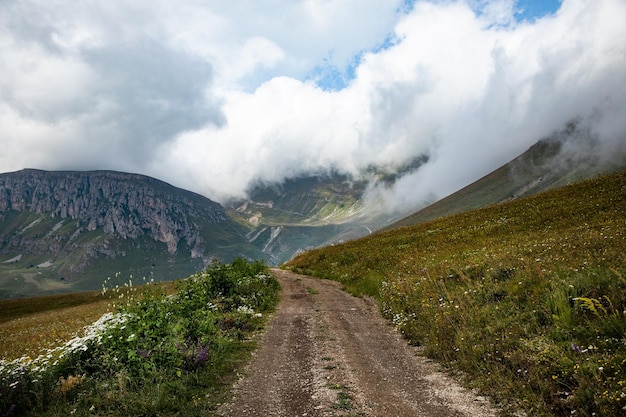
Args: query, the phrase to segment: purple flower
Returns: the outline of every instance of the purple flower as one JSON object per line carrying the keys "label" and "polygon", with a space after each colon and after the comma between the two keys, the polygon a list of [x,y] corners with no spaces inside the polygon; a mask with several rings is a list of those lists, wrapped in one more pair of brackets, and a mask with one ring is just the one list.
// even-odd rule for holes
{"label": "purple flower", "polygon": [[16,405],[14,404],[12,404],[6,413],[6,414],[1,415],[1,417],[8,417],[12,416],[15,411],[16,407]]}
{"label": "purple flower", "polygon": [[205,362],[209,359],[209,346],[208,343],[205,347],[200,347],[195,353],[194,362],[197,366],[200,365]]}
{"label": "purple flower", "polygon": [[190,339],[188,339],[183,346],[179,346],[179,350],[183,353],[184,359],[187,366],[192,369],[197,368],[208,360],[210,356],[210,343],[203,344],[199,341],[192,343]]}
{"label": "purple flower", "polygon": [[137,354],[142,357],[148,358],[152,355],[151,351],[150,351],[143,349],[137,349]]}

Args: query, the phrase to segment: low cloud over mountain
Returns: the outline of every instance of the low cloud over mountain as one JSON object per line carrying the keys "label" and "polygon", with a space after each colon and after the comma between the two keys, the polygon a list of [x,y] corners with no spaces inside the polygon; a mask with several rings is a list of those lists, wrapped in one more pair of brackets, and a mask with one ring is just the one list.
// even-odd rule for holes
{"label": "low cloud over mountain", "polygon": [[219,201],[244,196],[252,183],[279,182],[293,176],[333,170],[356,175],[372,165],[388,168],[399,167],[421,155],[429,155],[428,162],[380,193],[390,207],[417,207],[456,190],[518,155],[539,139],[558,131],[575,119],[595,142],[594,152],[613,155],[626,141],[626,4],[621,0],[564,0],[558,9],[529,17],[522,12],[527,2],[510,0],[485,1],[355,1],[193,2],[137,1],[83,2],[19,0],[0,4],[0,126],[3,149],[0,155],[0,173],[28,167],[47,169],[114,169],[151,175]]}

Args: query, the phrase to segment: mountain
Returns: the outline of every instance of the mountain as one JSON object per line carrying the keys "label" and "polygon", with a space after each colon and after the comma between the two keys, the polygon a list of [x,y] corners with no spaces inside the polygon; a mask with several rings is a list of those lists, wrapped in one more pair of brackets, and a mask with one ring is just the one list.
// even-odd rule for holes
{"label": "mountain", "polygon": [[391,229],[423,222],[437,218],[506,201],[564,185],[575,181],[626,168],[626,152],[623,146],[617,146],[609,153],[592,132],[578,121],[571,121],[561,130],[538,141],[525,152],[505,165],[458,191],[414,213],[388,213],[371,206],[373,199],[368,199],[367,193],[373,185],[392,186],[397,179],[416,171],[429,160],[427,156],[420,156],[405,166],[392,171],[373,166],[357,178],[334,172],[289,179],[280,184],[259,184],[249,191],[249,198],[228,204],[228,215],[248,230],[247,239],[277,264],[285,262],[297,254],[316,247],[339,243],[361,237],[381,229]]}
{"label": "mountain", "polygon": [[611,152],[605,150],[589,130],[573,120],[564,129],[538,141],[525,152],[508,163],[458,191],[384,228],[389,229],[416,224],[434,219],[515,199],[599,175],[626,169],[626,137],[621,146],[614,147]]}
{"label": "mountain", "polygon": [[459,191],[390,225],[389,214],[375,208],[367,193],[375,186],[391,186],[402,176],[415,172],[429,159],[421,155],[400,168],[371,167],[357,176],[328,172],[288,179],[281,183],[257,184],[249,190],[248,198],[230,202],[224,207],[201,196],[145,176],[107,171],[85,172],[51,172],[28,170],[0,175],[0,298],[98,288],[108,276],[121,285],[130,277],[163,280],[186,276],[201,269],[212,259],[228,261],[237,256],[267,260],[272,264],[280,264],[309,249],[340,243],[358,238],[384,228],[397,228],[525,196],[599,174],[626,168],[626,153],[622,150],[606,153],[590,131],[576,122],[571,122],[561,131],[541,140],[512,161]]}
{"label": "mountain", "polygon": [[231,202],[228,206],[228,214],[236,221],[249,230],[247,235],[249,242],[269,256],[273,263],[279,264],[291,259],[294,255],[315,247],[338,243],[361,237],[381,228],[387,224],[387,216],[373,215],[372,207],[365,202],[366,191],[375,183],[390,185],[403,175],[412,172],[429,160],[426,156],[420,156],[393,170],[370,166],[359,178],[336,172],[316,174],[288,179],[280,184],[258,184],[250,190],[248,198]]}
{"label": "mountain", "polygon": [[[283,184],[258,185],[251,190],[247,199],[232,202],[228,207],[230,216],[248,229],[247,240],[265,253],[276,263],[284,262],[300,251],[331,243],[346,235],[351,236],[350,231],[358,227],[359,217],[363,215],[364,209],[361,198],[366,186],[365,182],[354,182],[347,176],[333,173],[328,175],[315,175],[286,180]],[[363,233],[355,235],[357,237],[367,233],[365,228]]]}
{"label": "mountain", "polygon": [[203,268],[213,259],[228,261],[238,256],[253,258],[266,258],[262,252],[247,242],[244,228],[232,221],[220,205],[200,195],[177,188],[159,180],[141,175],[107,171],[79,172],[55,172],[27,169],[19,172],[0,174],[0,298],[27,296],[59,292],[98,289],[109,276],[114,280],[108,285],[123,284],[133,276],[135,282],[144,279],[167,280],[187,276]]}
{"label": "mountain", "polygon": [[[385,187],[391,186],[402,176],[415,172],[428,160],[428,156],[420,156],[405,166],[394,170],[372,167],[357,177],[332,172],[289,179],[280,184],[258,184],[250,190],[248,199],[231,202],[227,207],[229,216],[248,230],[247,240],[277,264],[285,262],[301,252],[317,247],[340,243],[361,237],[381,229],[391,229],[414,224],[530,195],[579,180],[626,168],[626,152],[623,145],[615,147],[609,153],[589,129],[577,121],[571,121],[561,130],[538,141],[525,152],[508,163],[464,188],[414,213],[387,213],[372,206],[373,200],[367,194],[374,184]],[[392,223],[390,219],[402,219]]]}

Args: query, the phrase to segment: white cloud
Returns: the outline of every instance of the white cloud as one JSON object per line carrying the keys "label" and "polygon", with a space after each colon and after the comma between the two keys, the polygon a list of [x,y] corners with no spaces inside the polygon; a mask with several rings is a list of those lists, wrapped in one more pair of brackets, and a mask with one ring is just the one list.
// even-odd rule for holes
{"label": "white cloud", "polygon": [[[472,63],[484,57],[491,69],[478,72],[487,77],[484,87],[469,92],[466,104],[448,103],[437,111],[436,115],[445,115],[444,126],[441,130],[431,129],[440,136],[429,163],[417,173],[402,179],[393,189],[381,191],[388,201],[410,207],[447,195],[513,158],[538,139],[563,128],[569,120],[578,119],[593,125],[592,130],[606,147],[626,144],[626,124],[616,115],[626,110],[626,52],[626,30],[618,21],[626,18],[626,4],[618,2],[566,1],[555,16],[507,28],[489,28],[463,34],[456,40],[486,46],[486,50],[469,52],[458,44],[453,53],[457,55],[457,64],[472,72]],[[434,96],[460,98],[462,94],[455,95],[443,88],[436,88]],[[447,58],[429,65],[430,69],[438,63],[450,66],[455,60]],[[473,77],[446,76],[445,81],[469,80]],[[439,24],[451,23],[449,13]],[[413,115],[417,121],[423,113]]]}
{"label": "white cloud", "polygon": [[[408,14],[401,13],[403,1],[351,0],[185,1],[83,2],[19,0],[0,4],[0,142],[0,172],[30,167],[50,169],[119,169],[152,175],[219,200],[242,195],[254,181],[280,181],[290,176],[333,169],[354,173],[370,165],[398,166],[423,153],[431,156],[427,165],[389,190],[379,190],[390,204],[411,207],[451,192],[515,157],[538,139],[558,129],[574,117],[589,121],[603,143],[621,144],[626,137],[626,28],[626,4],[621,0],[565,0],[557,13],[528,22],[514,21],[519,5],[512,0],[418,1]],[[354,75],[340,91],[327,91],[314,83],[317,68],[354,69]]]}

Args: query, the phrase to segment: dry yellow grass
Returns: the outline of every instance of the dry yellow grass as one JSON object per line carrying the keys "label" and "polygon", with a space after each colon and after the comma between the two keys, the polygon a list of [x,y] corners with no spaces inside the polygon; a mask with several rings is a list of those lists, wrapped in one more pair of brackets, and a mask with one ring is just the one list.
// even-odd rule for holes
{"label": "dry yellow grass", "polygon": [[9,360],[27,356],[34,358],[44,353],[49,349],[62,345],[85,327],[97,320],[101,315],[110,310],[110,300],[102,299],[92,303],[26,315],[0,324],[0,357]]}
{"label": "dry yellow grass", "polygon": [[[110,290],[105,294],[98,292],[87,292],[55,295],[12,300],[0,300],[0,359],[12,360],[26,356],[35,358],[50,349],[61,346],[78,334],[82,332],[83,328],[93,323],[105,313],[115,311],[119,303],[125,303],[132,302],[133,297],[128,297],[137,291],[141,291],[142,286],[135,287],[122,287]],[[167,295],[175,292],[177,281],[159,283]]]}

